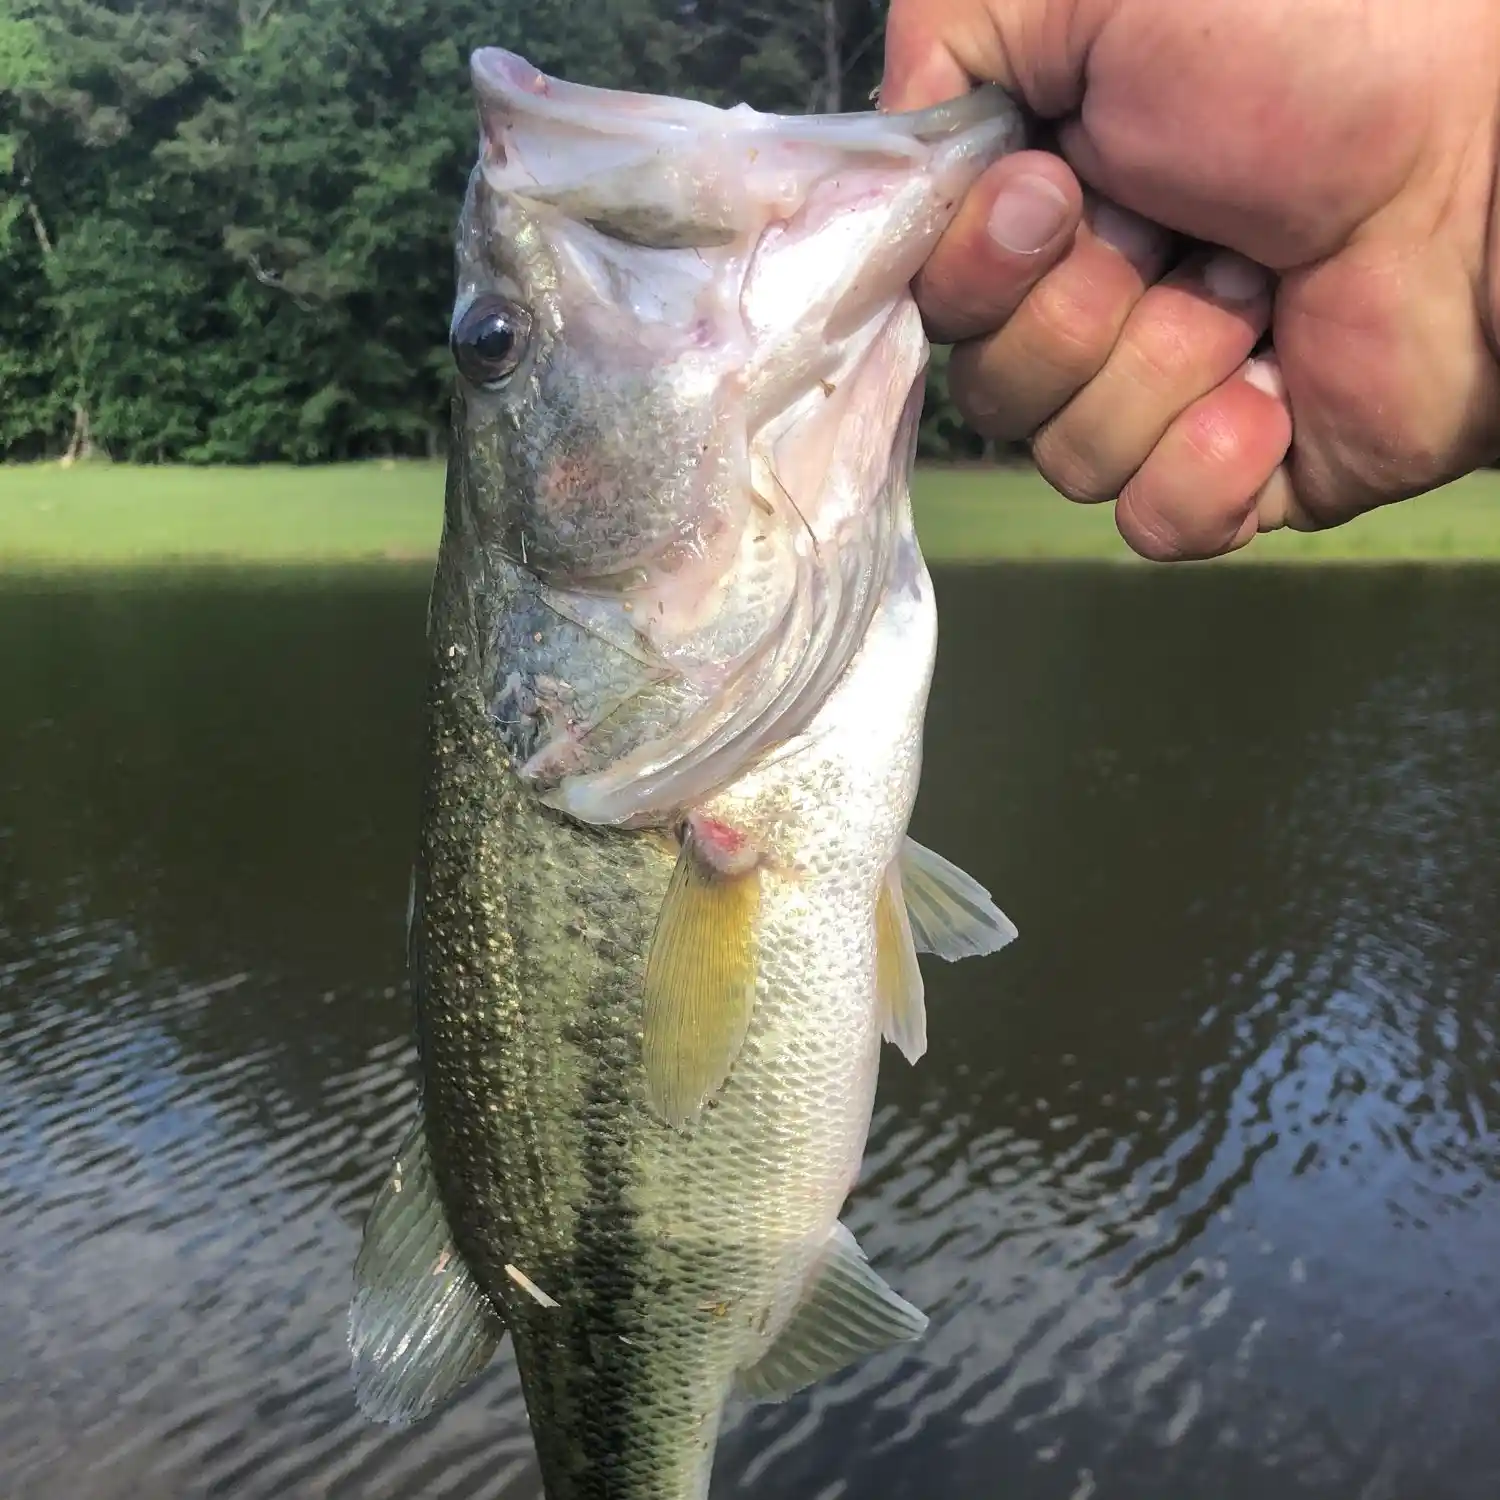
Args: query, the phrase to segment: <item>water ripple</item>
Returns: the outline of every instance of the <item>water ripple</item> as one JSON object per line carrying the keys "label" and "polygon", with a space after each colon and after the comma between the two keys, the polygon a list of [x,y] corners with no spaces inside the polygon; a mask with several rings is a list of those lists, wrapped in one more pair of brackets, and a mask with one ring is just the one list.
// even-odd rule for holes
{"label": "water ripple", "polygon": [[[918,835],[985,878],[1023,930],[1001,961],[929,969],[930,1054],[916,1070],[888,1056],[865,1171],[846,1218],[885,1276],[932,1314],[931,1334],[778,1407],[737,1411],[722,1443],[715,1494],[836,1500],[999,1494],[1019,1500],[1492,1500],[1500,1458],[1493,1418],[1500,1366],[1500,909],[1492,829],[1500,825],[1500,581],[1407,577],[1022,573],[942,579],[944,630]],[[16,710],[0,734],[0,1297],[13,1354],[0,1368],[0,1494],[20,1500],[538,1498],[535,1464],[509,1352],[461,1400],[417,1431],[391,1435],[356,1420],[342,1338],[361,1217],[411,1117],[415,1093],[399,934],[418,752],[420,588],[277,595],[222,585],[176,595],[0,597],[0,628],[36,655],[0,661],[0,691]],[[409,718],[392,729],[392,660],[411,686]]]}

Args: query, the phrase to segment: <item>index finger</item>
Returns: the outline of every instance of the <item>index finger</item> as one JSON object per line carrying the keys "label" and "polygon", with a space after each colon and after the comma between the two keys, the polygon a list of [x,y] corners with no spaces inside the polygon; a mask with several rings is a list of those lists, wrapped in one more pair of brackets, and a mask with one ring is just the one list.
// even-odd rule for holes
{"label": "index finger", "polygon": [[1085,64],[1102,28],[1115,7],[1108,3],[1083,4],[1083,0],[891,0],[887,22],[882,107],[894,110],[920,108],[965,94],[975,82],[994,82],[1043,118],[1060,118],[1076,112],[1082,103]]}
{"label": "index finger", "polygon": [[921,109],[966,94],[976,79],[967,70],[944,39],[946,5],[932,4],[927,0],[892,0],[886,24],[884,72],[880,90],[880,108],[894,112]]}
{"label": "index finger", "polygon": [[949,344],[990,332],[1006,321],[1030,290],[1071,249],[1082,211],[1082,193],[1075,176],[1061,159],[1040,151],[1022,151],[994,163],[971,188],[947,232],[914,280],[914,291],[931,339]]}

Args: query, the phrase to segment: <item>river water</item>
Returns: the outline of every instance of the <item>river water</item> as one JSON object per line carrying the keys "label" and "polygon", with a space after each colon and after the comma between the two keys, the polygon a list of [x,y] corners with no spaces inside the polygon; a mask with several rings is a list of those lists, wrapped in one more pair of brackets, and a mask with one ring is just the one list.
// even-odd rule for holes
{"label": "river water", "polygon": [[[1495,1500],[1500,1481],[1500,571],[1025,568],[938,573],[943,636],[915,834],[986,881],[1023,933],[997,958],[929,968],[930,1053],[915,1070],[887,1052],[868,1160],[847,1220],[887,1278],[933,1316],[930,1337],[789,1403],[740,1415],[721,1441],[714,1494],[757,1500]],[[529,1438],[508,1354],[456,1405],[417,1431],[390,1435],[355,1418],[342,1338],[359,1225],[414,1101],[401,941],[418,794],[424,574],[378,571],[0,586],[0,1493],[6,1500],[538,1498]]]}

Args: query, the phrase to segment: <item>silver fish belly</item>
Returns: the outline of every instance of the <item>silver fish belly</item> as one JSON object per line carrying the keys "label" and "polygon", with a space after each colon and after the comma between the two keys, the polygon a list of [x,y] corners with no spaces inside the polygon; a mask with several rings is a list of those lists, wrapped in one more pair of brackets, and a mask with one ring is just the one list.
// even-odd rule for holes
{"label": "silver fish belly", "polygon": [[453,343],[459,374],[443,538],[430,606],[427,774],[409,934],[423,1108],[367,1221],[349,1327],[359,1405],[378,1421],[418,1420],[475,1377],[510,1332],[549,1500],[703,1500],[729,1397],[778,1400],[925,1329],[926,1318],[882,1281],[838,1219],[865,1149],[883,1036],[915,1062],[927,1042],[918,950],[948,959],[996,951],[1016,934],[977,882],[907,838],[937,626],[907,495],[926,346],[906,286],[967,184],[1019,136],[1006,101],[986,94],[911,117],[782,118],[566,85],[501,52],[475,57],[482,149],[461,223]]}

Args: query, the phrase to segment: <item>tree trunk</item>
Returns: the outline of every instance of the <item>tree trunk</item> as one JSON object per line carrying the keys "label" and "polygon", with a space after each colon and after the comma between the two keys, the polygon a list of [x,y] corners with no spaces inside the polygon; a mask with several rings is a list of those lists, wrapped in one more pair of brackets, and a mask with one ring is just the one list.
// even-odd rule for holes
{"label": "tree trunk", "polygon": [[27,212],[39,245],[45,257],[51,257],[54,248],[45,223],[34,199],[27,192],[25,199]]}
{"label": "tree trunk", "polygon": [[[91,438],[90,415],[84,400],[80,398],[75,404],[73,429],[68,447],[61,460],[62,465],[69,466],[80,459],[86,460],[92,457],[94,450]],[[40,249],[45,260],[50,260],[54,253],[54,244],[35,199],[28,191],[25,196],[26,209]]]}
{"label": "tree trunk", "polygon": [[823,0],[824,35],[823,39],[824,61],[824,107],[828,113],[838,113],[842,111],[843,92],[842,69],[842,40],[837,0]]}
{"label": "tree trunk", "polygon": [[80,401],[75,403],[73,432],[66,452],[60,461],[63,466],[69,466],[80,460],[88,460],[93,454],[94,450],[90,433],[90,420],[87,406]]}

